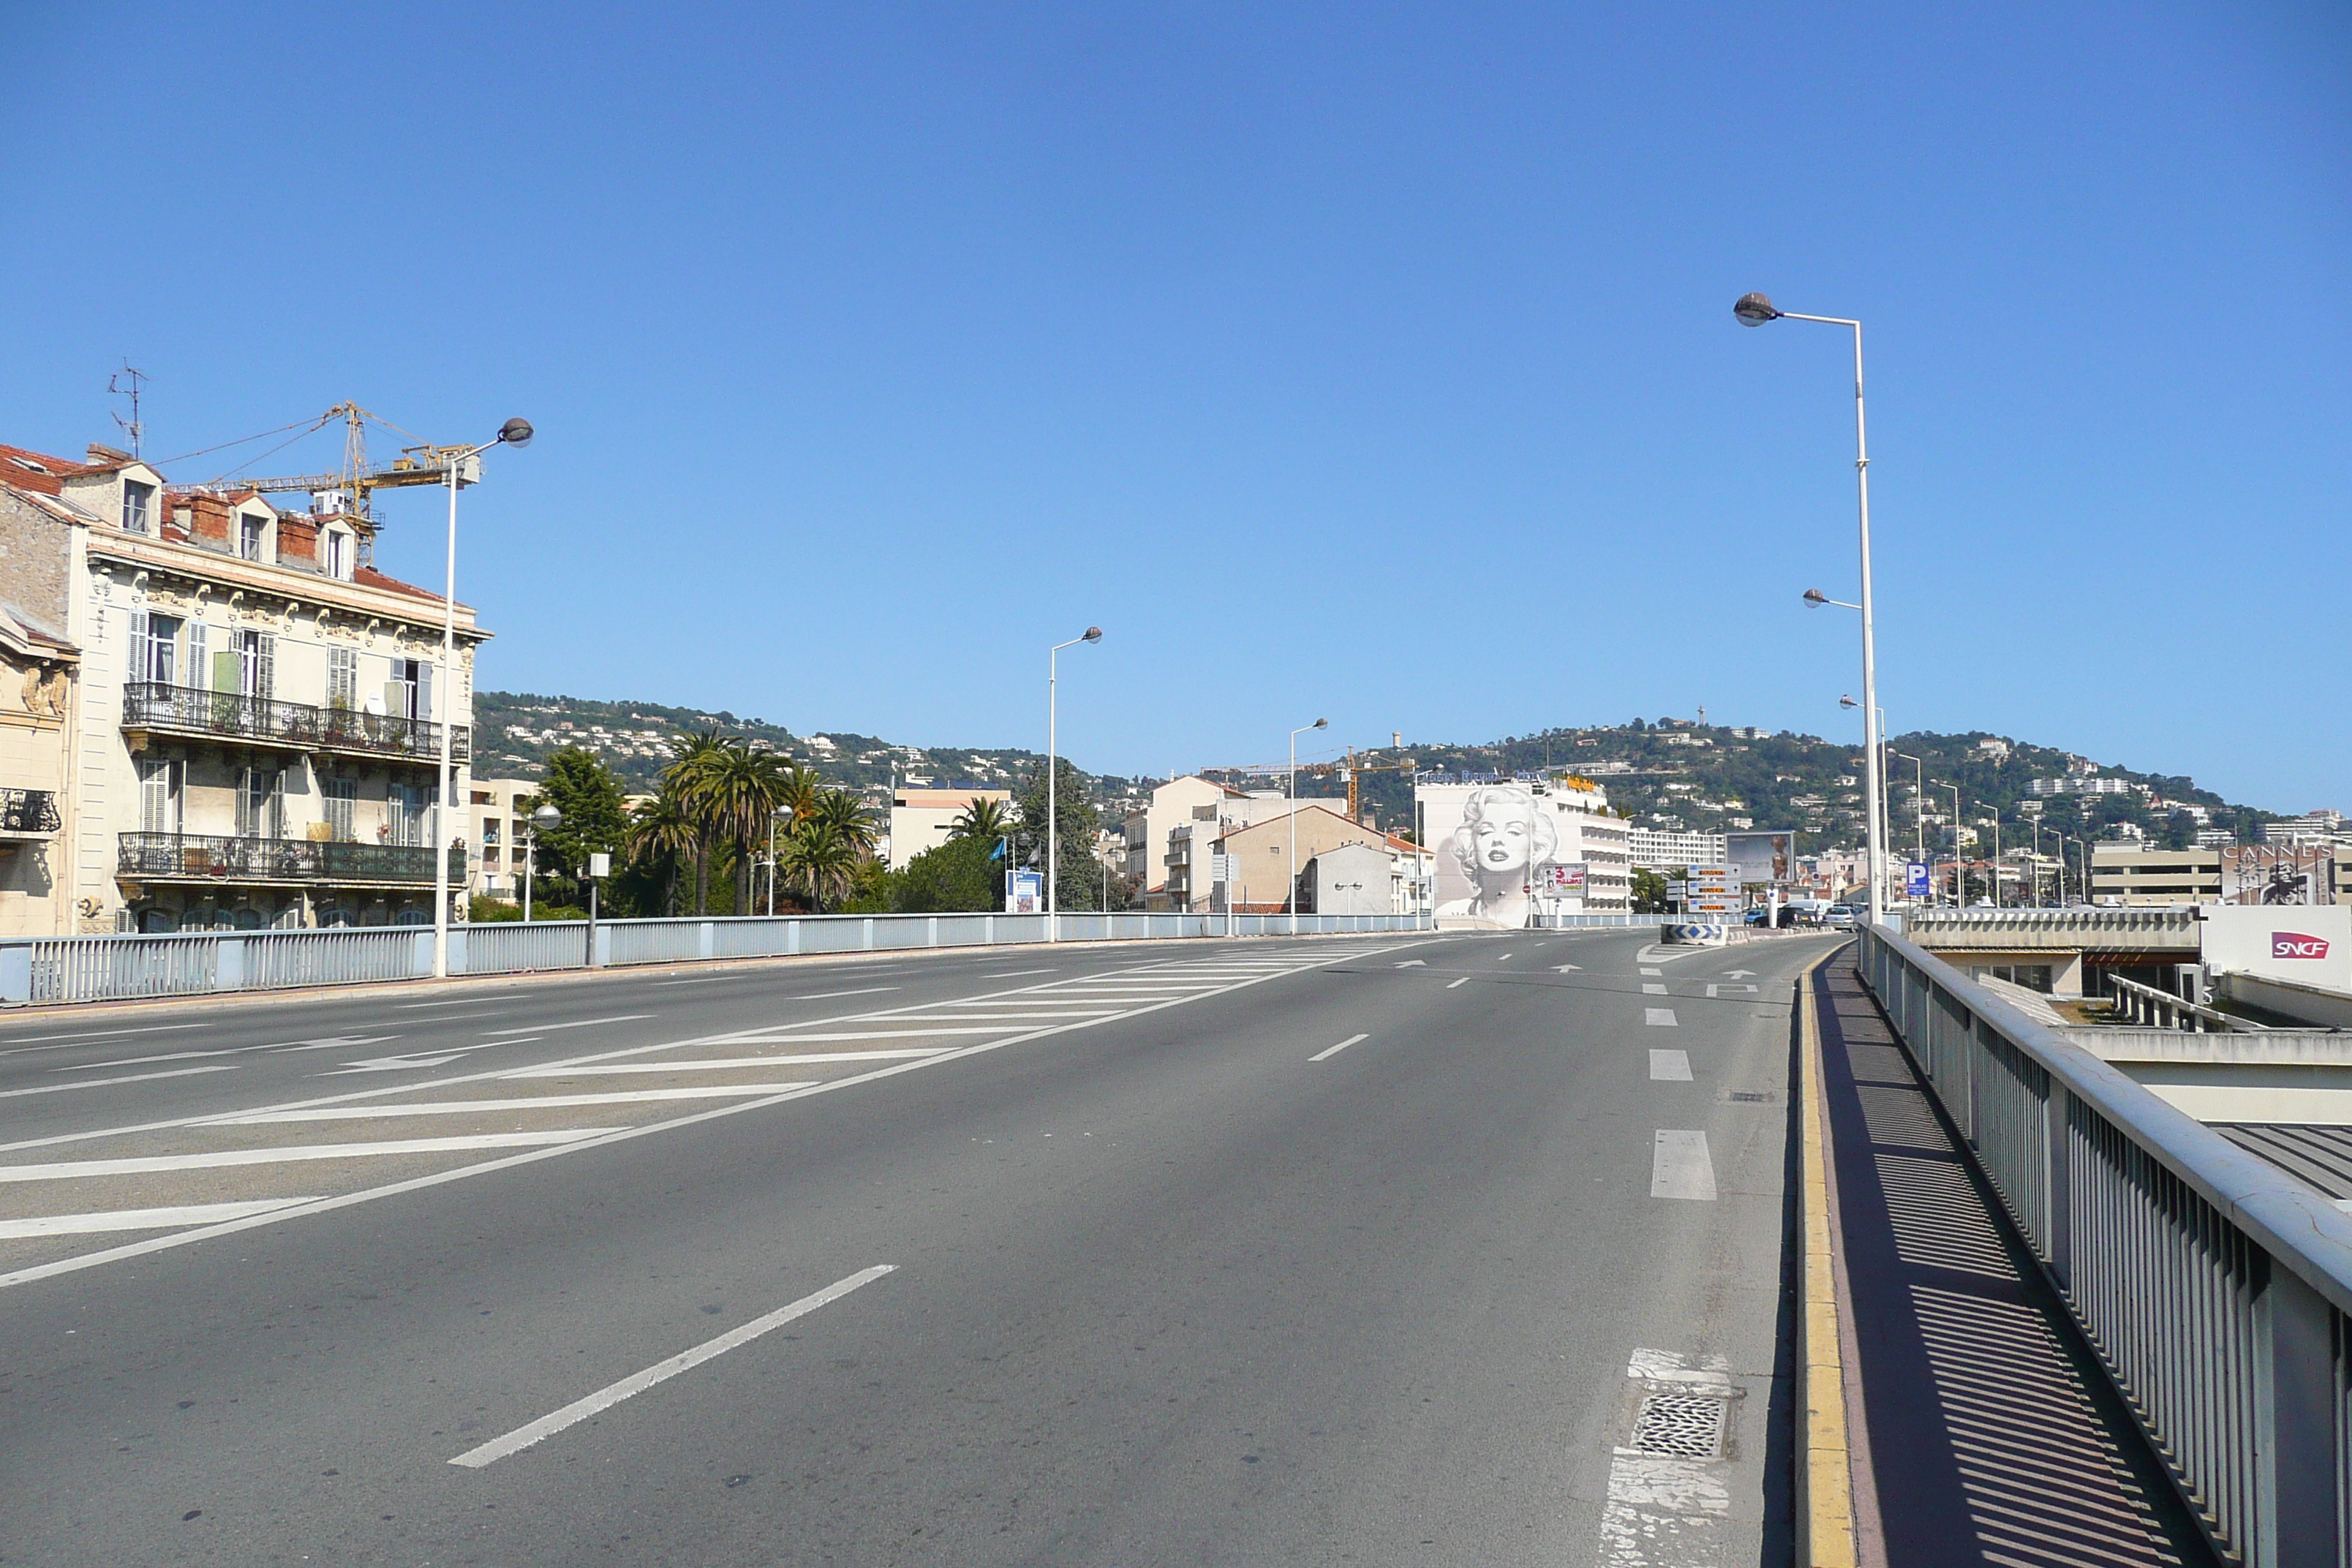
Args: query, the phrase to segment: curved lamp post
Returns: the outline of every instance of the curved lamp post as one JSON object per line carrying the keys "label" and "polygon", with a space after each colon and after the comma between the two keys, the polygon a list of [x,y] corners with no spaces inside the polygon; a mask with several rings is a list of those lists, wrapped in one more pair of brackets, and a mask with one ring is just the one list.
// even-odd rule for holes
{"label": "curved lamp post", "polygon": [[1048,942],[1058,941],[1057,893],[1058,851],[1057,767],[1055,759],[1057,740],[1057,658],[1059,650],[1080,644],[1097,644],[1104,634],[1099,626],[1091,626],[1079,637],[1049,648],[1048,853],[1045,878]]}
{"label": "curved lamp post", "polygon": [[1310,724],[1289,731],[1288,810],[1289,825],[1289,884],[1287,897],[1289,934],[1297,934],[1297,912],[1296,907],[1297,864],[1297,859],[1296,739],[1299,733],[1326,729],[1328,719],[1319,718]]}
{"label": "curved lamp post", "polygon": [[[1885,871],[1884,826],[1879,799],[1881,765],[1875,691],[1874,614],[1864,392],[1862,325],[1857,320],[1815,316],[1780,310],[1761,292],[1745,294],[1733,305],[1734,315],[1744,326],[1758,327],[1773,321],[1790,319],[1851,327],[1853,334],[1856,385],[1857,478],[1859,504],[1860,603],[1854,606],[1862,615],[1864,692],[1866,752],[1869,768],[1869,917],[1874,924],[1882,921],[1885,909]],[[1807,595],[1808,604],[1832,603],[1815,590]]]}
{"label": "curved lamp post", "polygon": [[535,433],[529,422],[519,417],[507,419],[492,440],[467,447],[442,450],[449,501],[448,511],[444,629],[437,680],[444,710],[439,747],[439,799],[435,835],[435,931],[433,973],[436,978],[446,978],[449,914],[447,855],[454,809],[452,773],[452,730],[446,716],[455,691],[451,680],[454,659],[454,599],[457,498],[459,488],[478,479],[480,453],[501,444],[520,449],[530,445]]}

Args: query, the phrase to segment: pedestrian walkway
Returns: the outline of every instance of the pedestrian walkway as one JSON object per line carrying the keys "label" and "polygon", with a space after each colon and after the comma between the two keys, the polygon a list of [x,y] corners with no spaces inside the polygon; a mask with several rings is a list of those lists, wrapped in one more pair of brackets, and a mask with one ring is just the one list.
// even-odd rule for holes
{"label": "pedestrian walkway", "polygon": [[2211,1563],[2211,1554],[2096,1366],[2078,1350],[2062,1305],[1991,1205],[1998,1200],[1972,1174],[1845,953],[1814,972],[1831,1140],[1834,1212],[1842,1231],[1841,1300],[1861,1560],[1887,1568],[1940,1568],[1947,1563],[2116,1568]]}

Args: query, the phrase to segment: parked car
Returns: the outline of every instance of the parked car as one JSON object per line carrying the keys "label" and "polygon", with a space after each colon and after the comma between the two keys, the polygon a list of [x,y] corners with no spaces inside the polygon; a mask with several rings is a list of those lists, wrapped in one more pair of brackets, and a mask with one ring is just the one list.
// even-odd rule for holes
{"label": "parked car", "polygon": [[1825,923],[1834,930],[1851,930],[1856,928],[1860,912],[1853,906],[1840,904],[1832,906],[1825,916]]}

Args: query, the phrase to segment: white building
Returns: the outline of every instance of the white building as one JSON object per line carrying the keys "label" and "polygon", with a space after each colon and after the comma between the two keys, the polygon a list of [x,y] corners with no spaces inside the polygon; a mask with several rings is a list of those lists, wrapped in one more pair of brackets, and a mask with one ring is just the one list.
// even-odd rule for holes
{"label": "white building", "polygon": [[470,781],[465,818],[467,841],[472,847],[469,889],[474,895],[518,902],[528,861],[529,816],[518,803],[534,797],[541,786],[539,781],[477,778]]}
{"label": "white building", "polygon": [[977,802],[988,802],[1008,806],[1012,798],[1010,790],[973,788],[926,788],[901,785],[893,795],[885,858],[889,869],[901,869],[917,856],[947,844],[955,823]]}
{"label": "white building", "polygon": [[1632,866],[1655,870],[1725,863],[1729,856],[1726,834],[1634,826],[1629,825],[1627,847]]}
{"label": "white building", "polygon": [[[429,923],[441,726],[448,723],[458,799],[468,785],[473,656],[485,637],[468,606],[456,606],[457,654],[446,690],[436,679],[443,605],[439,596],[377,573],[370,563],[377,521],[337,493],[314,495],[310,511],[281,511],[255,491],[173,486],[154,467],[95,445],[82,462],[0,447],[0,476],[20,525],[38,530],[62,576],[63,639],[79,657],[62,744],[61,836],[50,868],[72,911],[59,922],[83,932]],[[44,564],[0,557],[0,603],[44,593]],[[468,882],[461,847],[453,843],[454,892]]]}

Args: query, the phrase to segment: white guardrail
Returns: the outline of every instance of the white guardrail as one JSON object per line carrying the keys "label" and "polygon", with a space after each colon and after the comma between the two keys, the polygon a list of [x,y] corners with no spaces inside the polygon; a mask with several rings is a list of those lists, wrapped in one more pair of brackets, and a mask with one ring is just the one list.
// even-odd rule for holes
{"label": "white guardrail", "polygon": [[1869,929],[1860,932],[1860,969],[1909,1052],[2225,1559],[2254,1568],[2352,1563],[2352,1215],[2175,1108],[1899,935]]}
{"label": "white guardrail", "polygon": [[[433,972],[433,932],[428,927],[0,939],[0,1004],[54,1003],[170,996],[424,978]],[[1048,940],[1043,914],[950,913],[933,915],[832,915],[545,922],[483,922],[450,928],[449,972],[471,975],[681,963],[717,959],[1032,943]],[[1091,942],[1290,934],[1293,916],[1068,911],[1058,916],[1060,942]],[[1412,931],[1431,929],[1426,915],[1297,915],[1297,934]]]}

